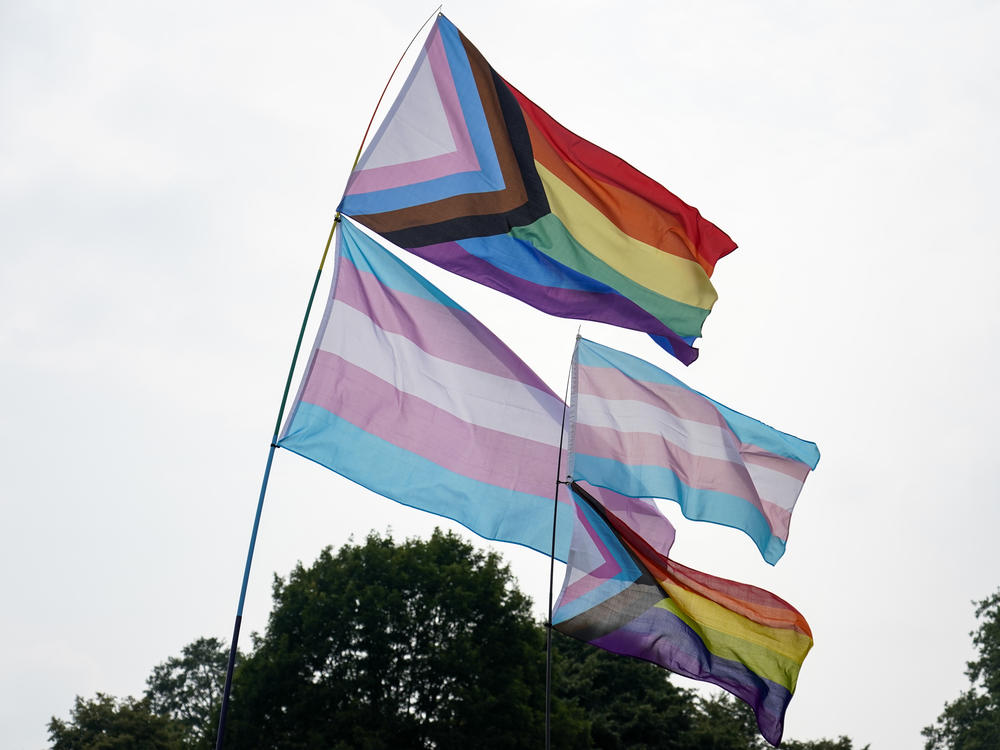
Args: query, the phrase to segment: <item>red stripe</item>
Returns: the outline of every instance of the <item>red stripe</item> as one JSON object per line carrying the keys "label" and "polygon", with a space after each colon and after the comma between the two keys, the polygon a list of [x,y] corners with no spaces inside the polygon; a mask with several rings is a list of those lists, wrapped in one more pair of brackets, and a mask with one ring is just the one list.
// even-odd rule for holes
{"label": "red stripe", "polygon": [[776,628],[794,629],[812,638],[811,629],[802,614],[791,605],[779,597],[761,588],[713,576],[687,567],[672,560],[667,560],[666,571],[672,582],[763,625]]}
{"label": "red stripe", "polygon": [[516,89],[505,81],[518,102],[526,118],[530,119],[562,156],[586,173],[593,179],[639,195],[656,207],[679,218],[688,237],[694,245],[698,259],[710,275],[717,261],[734,250],[737,246],[726,233],[702,217],[699,210],[687,204],[664,187],[620,158],[573,133],[560,124]]}

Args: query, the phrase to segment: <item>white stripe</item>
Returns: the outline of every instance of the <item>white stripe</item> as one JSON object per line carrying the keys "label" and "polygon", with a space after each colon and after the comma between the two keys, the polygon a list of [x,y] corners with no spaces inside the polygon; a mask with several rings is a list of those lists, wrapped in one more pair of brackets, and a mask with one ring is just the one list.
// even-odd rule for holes
{"label": "white stripe", "polygon": [[336,299],[329,315],[337,324],[328,327],[320,348],[364,369],[403,392],[422,399],[466,422],[554,446],[559,446],[562,405],[558,398],[519,381],[485,372],[430,355],[405,336],[380,329],[366,314]]}
{"label": "white stripe", "polygon": [[804,482],[779,471],[748,462],[745,466],[757,490],[759,497],[763,500],[778,506],[788,511],[792,510],[801,491]]}
{"label": "white stripe", "polygon": [[729,430],[718,426],[682,419],[670,412],[637,400],[611,400],[588,394],[579,394],[574,405],[576,420],[573,424],[583,424],[595,427],[607,428],[624,433],[646,433],[661,436],[666,440],[693,455],[739,463],[743,463],[735,439]]}

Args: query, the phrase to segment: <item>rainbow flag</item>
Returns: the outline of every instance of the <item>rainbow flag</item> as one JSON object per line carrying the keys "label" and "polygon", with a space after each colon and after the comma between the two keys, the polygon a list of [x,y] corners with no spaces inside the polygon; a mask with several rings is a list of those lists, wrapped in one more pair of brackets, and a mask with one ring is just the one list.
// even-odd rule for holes
{"label": "rainbow flag", "polygon": [[[327,307],[300,389],[277,445],[314,461],[392,500],[456,520],[485,538],[522,544],[549,555],[552,545],[553,506],[564,404],[526,364],[473,316],[349,222],[341,222],[338,234],[336,268]],[[562,497],[555,554],[564,561],[568,551],[572,513],[567,495]]]}
{"label": "rainbow flag", "polygon": [[440,266],[512,296],[555,316],[598,321],[646,332],[686,365],[698,356],[692,345],[718,296],[709,278],[717,261],[736,247],[726,234],[661,185],[617,157],[567,130],[495,73],[478,51],[444,16],[439,16],[404,86],[349,179],[339,210],[394,243]]}
{"label": "rainbow flag", "polygon": [[[616,654],[640,658],[687,677],[715,684],[746,702],[754,710],[761,735],[775,746],[781,741],[785,711],[794,692],[800,668],[813,643],[810,627],[800,613],[783,600],[764,590],[695,571],[669,559],[665,517],[654,519],[647,501],[631,517],[620,508],[611,510],[575,482],[576,516],[565,579],[552,619],[556,630]],[[649,543],[648,527],[653,527],[661,546]]]}
{"label": "rainbow flag", "polygon": [[698,393],[668,373],[633,355],[580,338],[574,355],[570,425],[570,476],[629,496],[665,498],[678,502],[687,518],[726,525],[743,531],[752,539],[767,562],[774,565],[785,552],[792,512],[807,476],[820,460],[817,445],[777,430]]}

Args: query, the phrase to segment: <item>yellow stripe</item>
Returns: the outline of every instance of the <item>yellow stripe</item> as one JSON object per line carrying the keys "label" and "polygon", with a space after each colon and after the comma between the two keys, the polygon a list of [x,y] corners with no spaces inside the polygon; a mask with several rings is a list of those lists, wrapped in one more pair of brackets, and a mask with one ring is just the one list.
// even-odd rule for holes
{"label": "yellow stripe", "polygon": [[800,664],[804,658],[812,644],[812,638],[792,628],[777,628],[757,623],[683,587],[667,582],[660,582],[662,586],[672,600],[693,620],[722,633],[726,633],[776,652]]}
{"label": "yellow stripe", "polygon": [[669,298],[704,309],[710,309],[718,297],[705,270],[696,262],[676,256],[640,241],[623,232],[601,212],[537,161],[535,165],[547,195],[552,213],[556,215],[577,241],[596,257],[635,282]]}
{"label": "yellow stripe", "polygon": [[700,638],[709,652],[717,657],[741,663],[757,675],[787,688],[790,692],[794,692],[801,664],[758,645],[742,640],[738,637],[716,631],[690,618],[671,599],[664,599],[655,606],[669,611],[685,622]]}
{"label": "yellow stripe", "polygon": [[812,639],[796,631],[772,628],[755,623],[701,597],[676,586],[666,586],[671,590],[669,599],[665,599],[655,606],[669,610],[680,618],[699,635],[710,652],[717,656],[743,663],[758,675],[786,687],[793,693],[801,665],[813,644]]}

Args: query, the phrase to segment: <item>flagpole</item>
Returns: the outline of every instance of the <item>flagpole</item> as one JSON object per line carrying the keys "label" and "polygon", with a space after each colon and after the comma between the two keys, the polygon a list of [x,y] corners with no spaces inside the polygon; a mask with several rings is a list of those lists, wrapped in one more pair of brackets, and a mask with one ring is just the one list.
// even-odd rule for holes
{"label": "flagpole", "polygon": [[389,78],[376,104],[375,108],[365,131],[354,162],[352,166],[352,171],[357,165],[361,155],[363,147],[378,110],[391,82],[407,53],[421,32],[432,19],[439,14],[443,5],[439,5],[429,17],[425,21],[413,36],[401,55],[395,66],[390,74]]}
{"label": "flagpole", "polygon": [[[299,353],[319,282],[337,225],[341,220],[341,213],[337,211],[313,283],[287,377],[269,449],[254,519],[235,621],[217,733],[216,750],[222,750],[241,625],[252,560],[270,472],[293,376]],[[352,171],[358,164],[369,132],[379,107],[392,79],[413,43],[430,20],[438,14],[442,6],[439,5],[418,30],[404,50],[388,79],[371,117],[352,165]]]}
{"label": "flagpole", "polygon": [[548,616],[546,626],[546,677],[545,700],[545,750],[550,750],[551,744],[551,684],[552,662],[552,626],[555,554],[558,508],[558,497],[560,486],[568,483],[561,479],[561,464],[568,398],[573,369],[572,361],[566,384],[563,401],[563,409],[560,434],[559,449],[557,456],[557,476],[554,495],[548,597]]}
{"label": "flagpole", "polygon": [[321,275],[330,249],[337,225],[341,220],[341,214],[337,212],[334,219],[313,283],[288,372],[269,449],[255,513],[237,609],[220,713],[215,750],[221,750],[223,742],[230,698],[242,618],[254,550],[271,468],[292,380]]}

